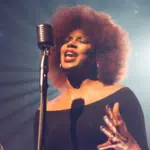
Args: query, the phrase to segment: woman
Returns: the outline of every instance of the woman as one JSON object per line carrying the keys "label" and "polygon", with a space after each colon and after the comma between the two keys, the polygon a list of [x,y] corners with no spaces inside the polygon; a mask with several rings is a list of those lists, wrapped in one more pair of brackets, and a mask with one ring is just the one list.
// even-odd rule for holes
{"label": "woman", "polygon": [[[93,150],[97,148],[102,150],[106,149],[125,150],[148,150],[148,146],[143,113],[140,105],[134,93],[127,87],[117,84],[126,75],[127,61],[127,57],[130,53],[130,47],[127,33],[111,20],[110,16],[104,13],[96,11],[86,6],[76,6],[72,7],[59,9],[53,16],[51,22],[54,29],[55,45],[55,49],[51,53],[49,61],[50,67],[49,77],[55,87],[60,90],[60,95],[47,103],[47,114],[45,150]],[[35,119],[35,147],[37,143],[37,137],[38,117],[39,111],[38,109]]]}

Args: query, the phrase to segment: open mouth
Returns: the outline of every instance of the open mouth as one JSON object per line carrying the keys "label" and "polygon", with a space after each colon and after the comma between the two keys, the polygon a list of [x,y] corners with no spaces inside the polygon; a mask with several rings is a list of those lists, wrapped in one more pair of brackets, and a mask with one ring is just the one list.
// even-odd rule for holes
{"label": "open mouth", "polygon": [[64,56],[67,57],[76,57],[78,55],[76,53],[70,52],[65,52]]}
{"label": "open mouth", "polygon": [[64,57],[66,62],[70,62],[75,60],[77,56],[77,53],[72,52],[68,51],[64,53]]}

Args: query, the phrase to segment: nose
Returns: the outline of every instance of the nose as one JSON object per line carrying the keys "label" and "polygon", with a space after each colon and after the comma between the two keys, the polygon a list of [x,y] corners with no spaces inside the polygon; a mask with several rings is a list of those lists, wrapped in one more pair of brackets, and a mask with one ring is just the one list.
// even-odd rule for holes
{"label": "nose", "polygon": [[77,45],[73,44],[69,44],[68,43],[67,48],[77,48]]}
{"label": "nose", "polygon": [[77,44],[75,40],[71,40],[73,41],[68,42],[67,47],[70,48],[77,48]]}

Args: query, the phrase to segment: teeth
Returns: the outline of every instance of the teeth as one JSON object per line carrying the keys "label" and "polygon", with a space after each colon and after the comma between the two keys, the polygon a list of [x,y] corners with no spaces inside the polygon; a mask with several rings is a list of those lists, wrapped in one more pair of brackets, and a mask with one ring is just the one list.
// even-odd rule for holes
{"label": "teeth", "polygon": [[65,54],[66,58],[67,56],[70,57],[75,57],[77,55],[74,53],[70,52],[66,52]]}

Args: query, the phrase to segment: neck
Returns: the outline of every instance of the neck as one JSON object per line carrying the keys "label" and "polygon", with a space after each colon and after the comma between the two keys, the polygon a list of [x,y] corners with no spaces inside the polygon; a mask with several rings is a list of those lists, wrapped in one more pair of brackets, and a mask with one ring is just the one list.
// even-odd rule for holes
{"label": "neck", "polygon": [[67,88],[72,89],[78,89],[82,86],[83,86],[88,83],[88,84],[95,81],[98,81],[97,77],[97,73],[96,69],[95,69],[88,67],[88,68],[86,67],[83,69],[84,68],[80,69],[82,68],[78,69],[74,69],[68,72],[67,71],[66,77],[67,75],[67,86],[68,84]]}
{"label": "neck", "polygon": [[69,75],[67,78],[68,87],[78,89],[86,83],[89,82],[87,83],[95,81],[98,79],[89,77],[81,76],[83,77],[76,75],[77,76],[73,75]]}

